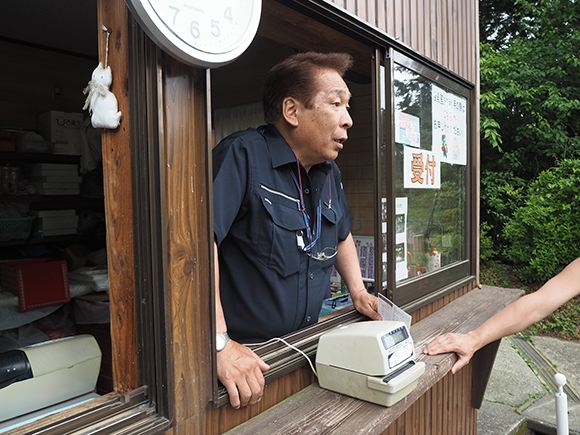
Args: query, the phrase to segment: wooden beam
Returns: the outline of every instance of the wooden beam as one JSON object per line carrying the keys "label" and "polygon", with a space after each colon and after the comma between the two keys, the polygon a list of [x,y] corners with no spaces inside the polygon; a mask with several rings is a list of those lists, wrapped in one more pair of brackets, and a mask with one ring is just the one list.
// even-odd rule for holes
{"label": "wooden beam", "polygon": [[372,48],[352,38],[313,19],[309,19],[297,11],[272,0],[264,0],[263,4],[262,17],[258,31],[260,35],[300,51],[344,52],[353,56],[355,60],[353,71],[370,78],[371,74]]}
{"label": "wooden beam", "polygon": [[113,72],[113,83],[110,89],[117,97],[119,109],[122,113],[120,126],[114,130],[102,130],[102,149],[107,239],[108,264],[114,387],[115,391],[122,393],[136,389],[139,385],[136,328],[133,235],[133,222],[129,114],[128,81],[128,44],[127,9],[123,0],[98,0],[98,27],[95,31],[99,32],[99,59],[105,65],[107,33],[100,28],[101,24],[111,30],[109,42],[107,62]]}

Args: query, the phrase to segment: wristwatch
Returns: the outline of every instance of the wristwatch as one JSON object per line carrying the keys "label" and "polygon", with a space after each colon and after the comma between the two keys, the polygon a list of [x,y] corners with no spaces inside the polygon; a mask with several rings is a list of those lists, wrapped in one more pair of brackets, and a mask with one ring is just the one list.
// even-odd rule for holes
{"label": "wristwatch", "polygon": [[218,352],[224,349],[227,343],[230,339],[230,338],[227,332],[226,332],[219,334],[221,333],[216,334],[216,349]]}

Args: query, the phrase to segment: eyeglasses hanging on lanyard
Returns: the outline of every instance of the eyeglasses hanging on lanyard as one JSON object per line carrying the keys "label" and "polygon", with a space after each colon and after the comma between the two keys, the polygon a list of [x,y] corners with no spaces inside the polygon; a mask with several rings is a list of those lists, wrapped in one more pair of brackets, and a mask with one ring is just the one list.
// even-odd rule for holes
{"label": "eyeglasses hanging on lanyard", "polygon": [[[311,251],[320,237],[321,233],[322,200],[320,199],[317,206],[316,217],[316,235],[314,236],[310,226],[310,220],[306,211],[303,195],[301,175],[298,158],[297,157],[298,180],[293,172],[291,172],[292,177],[299,191],[300,197],[301,210],[306,228],[306,232],[308,244],[305,244],[300,230],[297,234],[297,242],[298,248],[312,258],[319,261],[324,261],[333,258],[337,253],[338,244],[337,229],[337,223],[334,224],[335,230],[335,244],[334,248],[327,247],[315,254]],[[324,204],[336,217],[336,213],[331,206],[331,189],[330,174],[328,174],[329,192],[329,199],[328,204]]]}

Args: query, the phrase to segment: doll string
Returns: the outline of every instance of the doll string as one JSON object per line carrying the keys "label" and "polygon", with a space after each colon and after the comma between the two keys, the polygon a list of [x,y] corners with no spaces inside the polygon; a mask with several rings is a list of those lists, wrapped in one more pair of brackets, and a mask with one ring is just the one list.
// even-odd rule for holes
{"label": "doll string", "polygon": [[106,27],[102,24],[101,23],[101,28],[107,33],[106,46],[105,69],[106,68],[107,68],[108,63],[108,59],[109,41],[109,37],[112,31]]}

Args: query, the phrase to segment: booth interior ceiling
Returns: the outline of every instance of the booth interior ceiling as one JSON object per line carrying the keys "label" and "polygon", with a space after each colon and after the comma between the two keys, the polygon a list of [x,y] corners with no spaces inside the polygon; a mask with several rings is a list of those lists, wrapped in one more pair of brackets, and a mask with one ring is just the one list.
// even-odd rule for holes
{"label": "booth interior ceiling", "polygon": [[20,0],[3,2],[0,17],[0,38],[15,40],[44,47],[96,58],[98,57],[97,29],[94,25],[97,21],[97,0],[52,0],[48,2],[43,0]]}

